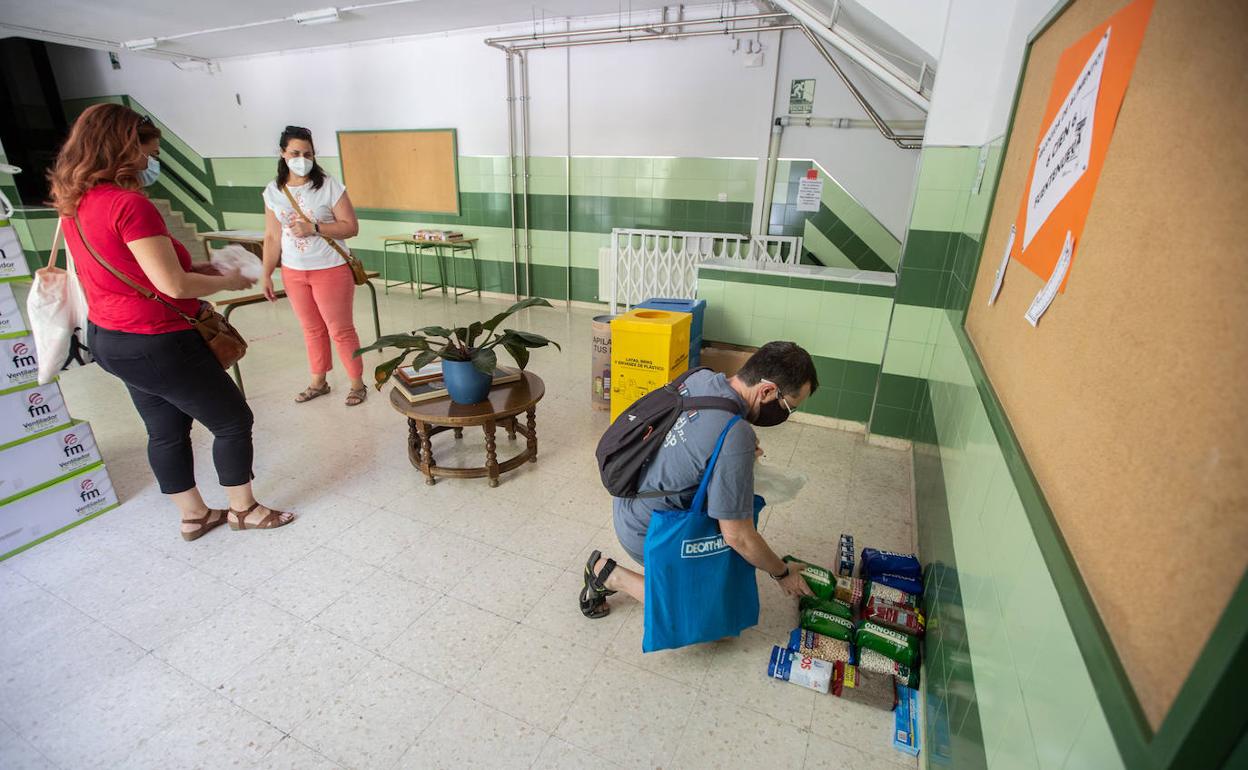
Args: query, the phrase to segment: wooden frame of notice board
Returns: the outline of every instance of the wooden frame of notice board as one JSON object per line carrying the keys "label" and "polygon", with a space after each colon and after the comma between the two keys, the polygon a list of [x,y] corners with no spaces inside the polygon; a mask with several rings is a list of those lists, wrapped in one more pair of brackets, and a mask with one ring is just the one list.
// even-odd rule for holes
{"label": "wooden frame of notice board", "polygon": [[[1147,715],[1083,573],[1038,480],[1035,470],[992,382],[967,322],[974,326],[979,307],[968,307],[955,331],[1022,502],[1126,768],[1164,770],[1192,767],[1248,767],[1248,711],[1241,702],[1243,685],[1248,682],[1248,572],[1232,582],[1230,595],[1190,670],[1156,728]],[[1105,18],[1127,5],[1127,0],[1065,0],[1030,34],[1011,109],[1001,161],[1004,167],[1010,156],[1011,144],[1023,143],[1026,153],[1033,152],[1037,125],[1020,126],[1018,118],[1034,47],[1072,7],[1086,3],[1108,8]],[[1018,197],[1001,198],[1004,170],[996,176],[969,303],[984,303],[1005,244],[988,238],[999,209],[1008,227],[1017,213]],[[1007,270],[1007,282],[1023,283],[1029,293],[1034,293],[1037,280],[1016,263]],[[1027,325],[1016,303],[1007,317],[994,318],[994,322]],[[1201,553],[1185,553],[1178,555],[1185,571],[1200,565]],[[1049,313],[1060,313],[1065,296],[1060,294]],[[1157,7],[1176,5],[1186,0],[1157,0]],[[1077,282],[1081,274],[1076,261],[1071,280]],[[1154,596],[1136,596],[1138,602],[1156,601]],[[1038,334],[1045,330],[1043,319],[1038,328],[1026,330]]]}
{"label": "wooden frame of notice board", "polygon": [[[436,129],[377,129],[339,130],[336,136],[344,184],[350,189],[353,203],[358,210],[398,214],[431,214],[443,217],[461,216],[460,185],[456,128]],[[357,141],[374,136],[374,142],[362,145]],[[395,165],[396,158],[405,158],[406,162]],[[417,158],[410,158],[409,152],[418,152]]]}

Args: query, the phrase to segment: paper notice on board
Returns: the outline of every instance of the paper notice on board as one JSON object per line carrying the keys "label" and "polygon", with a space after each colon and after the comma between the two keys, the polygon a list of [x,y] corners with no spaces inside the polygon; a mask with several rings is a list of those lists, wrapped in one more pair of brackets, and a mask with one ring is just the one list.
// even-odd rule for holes
{"label": "paper notice on board", "polygon": [[1035,328],[1040,318],[1047,310],[1053,301],[1067,274],[1073,255],[1073,234],[1068,230],[1062,252],[1048,280],[1033,300],[1025,315],[1026,320]]}
{"label": "paper notice on board", "polygon": [[1039,144],[1026,205],[1026,221],[1023,245],[1024,251],[1053,211],[1089,167],[1092,145],[1094,115],[1111,32],[1108,28],[1082,70]]}
{"label": "paper notice on board", "polygon": [[989,306],[994,304],[1001,290],[1005,274],[1013,248],[1016,236],[1016,225],[1011,225],[1009,237],[998,269],[995,275],[994,282],[988,301]]}

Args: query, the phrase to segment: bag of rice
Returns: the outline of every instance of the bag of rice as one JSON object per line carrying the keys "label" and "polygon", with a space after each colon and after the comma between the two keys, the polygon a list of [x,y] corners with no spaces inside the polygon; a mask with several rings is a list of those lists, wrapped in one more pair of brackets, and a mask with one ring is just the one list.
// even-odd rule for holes
{"label": "bag of rice", "polygon": [[909,610],[916,610],[919,605],[916,597],[904,591],[873,581],[867,581],[864,590],[864,600],[869,601],[874,598],[882,599],[893,605]]}
{"label": "bag of rice", "polygon": [[829,691],[833,667],[830,663],[774,645],[768,665],[768,676],[780,679],[824,693]]}
{"label": "bag of rice", "polygon": [[919,683],[919,666],[912,667],[903,665],[871,649],[858,649],[857,665],[859,672],[867,672],[889,676],[895,680],[897,684],[917,688]]}
{"label": "bag of rice", "polygon": [[874,582],[889,586],[916,596],[921,596],[923,592],[922,580],[892,573],[877,573],[869,578]]}
{"label": "bag of rice", "polygon": [[[814,595],[822,599],[830,599],[834,594],[836,586],[833,573],[825,568],[807,563],[801,574]],[[796,562],[800,560],[790,555],[786,555],[782,558],[786,562]]]}
{"label": "bag of rice", "polygon": [[836,696],[888,711],[892,710],[897,702],[895,678],[889,674],[869,672],[846,662],[835,662],[832,683],[832,693]]}
{"label": "bag of rice", "polygon": [[809,656],[832,663],[839,661],[846,662],[850,659],[850,642],[822,635],[805,629],[797,628],[790,633],[788,648],[804,655]]}
{"label": "bag of rice", "polygon": [[799,602],[799,610],[818,609],[849,620],[853,620],[853,609],[849,604],[838,599],[825,600],[812,596],[802,596]]}
{"label": "bag of rice", "polygon": [[919,636],[923,635],[925,628],[925,622],[920,612],[891,604],[873,595],[867,602],[864,608],[863,619],[904,633]]}
{"label": "bag of rice", "polygon": [[818,609],[808,609],[801,611],[799,617],[799,624],[801,628],[824,636],[852,643],[854,635],[854,625],[852,621],[831,613]]}
{"label": "bag of rice", "polygon": [[919,642],[915,637],[893,630],[872,622],[868,621],[861,624],[855,635],[855,644],[863,650],[874,650],[897,662],[907,666],[912,666],[917,662],[919,655]]}

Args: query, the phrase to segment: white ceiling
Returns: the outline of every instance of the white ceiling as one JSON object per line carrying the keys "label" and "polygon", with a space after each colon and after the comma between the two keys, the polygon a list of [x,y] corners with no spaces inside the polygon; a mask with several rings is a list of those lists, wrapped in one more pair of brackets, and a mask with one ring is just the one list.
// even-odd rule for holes
{"label": "white ceiling", "polygon": [[[339,23],[312,26],[286,21],[247,28],[204,34],[159,44],[161,51],[211,59],[294,49],[527,22],[599,15],[622,16],[626,24],[630,13],[639,16],[673,2],[660,0],[542,0],[540,4],[510,0],[419,0],[344,11]],[[17,36],[75,42],[2,26],[10,25],[81,37],[106,45],[147,38],[165,38],[181,34],[289,17],[293,14],[325,8],[337,3],[338,8],[371,5],[375,0],[113,0],[0,0],[0,37]],[[753,13],[753,3],[740,1],[741,13]]]}

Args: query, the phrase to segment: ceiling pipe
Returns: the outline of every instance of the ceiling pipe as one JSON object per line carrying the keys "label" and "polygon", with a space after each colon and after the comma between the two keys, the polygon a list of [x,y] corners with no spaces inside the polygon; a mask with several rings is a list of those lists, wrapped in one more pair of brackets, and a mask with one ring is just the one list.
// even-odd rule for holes
{"label": "ceiling pipe", "polygon": [[[823,127],[841,129],[851,129],[874,128],[875,124],[870,119],[844,118],[827,118],[794,116],[790,115],[776,118],[777,124],[786,127]],[[923,130],[926,122],[922,120],[888,120],[884,123],[891,129],[904,131]]]}
{"label": "ceiling pipe", "polygon": [[841,80],[859,105],[866,113],[879,132],[887,139],[903,149],[921,149],[922,135],[898,135],[892,130],[874,109],[815,35],[809,27],[802,26],[804,34]]}
{"label": "ceiling pipe", "polygon": [[911,104],[926,113],[930,110],[930,100],[904,78],[899,76],[893,69],[884,65],[867,55],[793,0],[769,0],[772,4],[785,11],[800,23],[808,33],[812,32],[852,60]]}
{"label": "ceiling pipe", "polygon": [[605,44],[637,42],[652,40],[672,40],[708,36],[724,36],[760,32],[771,32],[803,29],[799,24],[779,24],[730,29],[656,34],[638,34],[630,33],[622,37],[605,38],[588,40],[540,42],[528,45],[496,46],[501,50],[518,52],[541,49],[553,49]]}
{"label": "ceiling pipe", "polygon": [[703,19],[684,20],[649,24],[627,25],[619,25],[612,27],[519,35],[485,39],[485,43],[493,47],[501,48],[510,43],[537,41],[545,39],[589,36],[601,34],[621,34],[629,32],[651,32],[646,37],[656,36],[653,30],[661,28],[693,26],[712,24],[725,24],[787,17],[789,14],[780,12],[758,14],[714,17]]}

